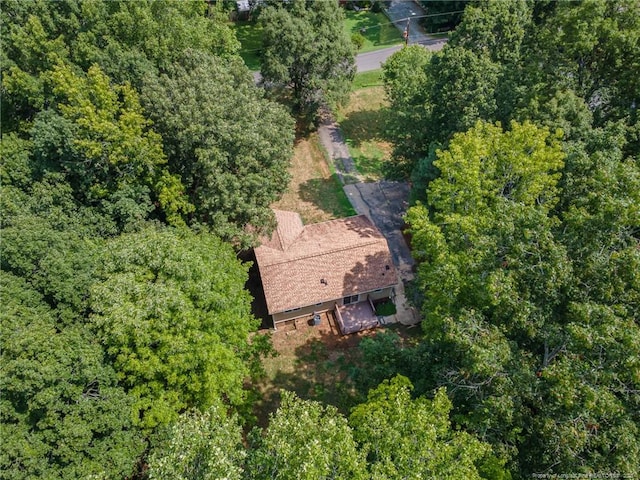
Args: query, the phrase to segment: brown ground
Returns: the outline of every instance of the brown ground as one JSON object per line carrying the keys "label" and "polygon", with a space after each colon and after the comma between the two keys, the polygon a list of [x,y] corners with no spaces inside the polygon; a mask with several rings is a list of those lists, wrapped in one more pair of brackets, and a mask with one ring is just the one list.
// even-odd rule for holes
{"label": "brown ground", "polygon": [[264,427],[267,423],[268,415],[276,410],[280,402],[280,390],[284,389],[294,391],[301,398],[315,400],[334,405],[346,414],[359,398],[348,374],[349,365],[357,362],[360,356],[358,346],[362,338],[376,334],[377,329],[344,336],[340,334],[332,312],[326,312],[321,315],[321,325],[313,326],[310,319],[304,318],[278,326],[278,330],[271,333],[263,330],[260,334],[271,334],[272,344],[279,355],[264,360],[266,377],[256,386],[260,394],[256,407],[257,422]]}
{"label": "brown ground", "polygon": [[354,214],[336,176],[330,171],[316,133],[312,133],[308,138],[298,138],[296,143],[290,171],[292,178],[287,191],[280,200],[272,205],[273,208],[298,212],[301,216],[305,224],[325,221]]}
{"label": "brown ground", "polygon": [[260,334],[270,335],[277,356],[265,359],[263,363],[266,373],[265,378],[254,386],[259,393],[254,412],[260,426],[265,427],[268,423],[268,417],[279,407],[281,389],[293,391],[301,398],[318,401],[336,406],[343,414],[348,414],[351,408],[365,399],[363,393],[357,391],[349,374],[350,370],[362,360],[358,346],[363,338],[373,336],[386,329],[393,329],[405,342],[412,343],[421,335],[421,329],[417,327],[405,327],[398,324],[387,327],[380,327],[349,335],[341,335],[332,312],[322,313],[321,325],[313,326],[309,318],[303,318],[279,326],[277,331],[261,330]]}

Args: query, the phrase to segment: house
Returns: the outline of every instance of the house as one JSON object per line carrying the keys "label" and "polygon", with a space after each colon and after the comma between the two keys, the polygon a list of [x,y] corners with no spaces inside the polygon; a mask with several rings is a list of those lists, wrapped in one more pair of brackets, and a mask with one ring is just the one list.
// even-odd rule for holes
{"label": "house", "polygon": [[263,286],[268,312],[272,318],[275,328],[283,322],[302,317],[311,317],[316,313],[333,310],[343,335],[378,325],[374,303],[392,298],[398,279],[386,239],[366,216],[361,215],[314,224],[304,225],[299,215],[295,212],[275,211],[277,227],[272,236],[254,250]]}

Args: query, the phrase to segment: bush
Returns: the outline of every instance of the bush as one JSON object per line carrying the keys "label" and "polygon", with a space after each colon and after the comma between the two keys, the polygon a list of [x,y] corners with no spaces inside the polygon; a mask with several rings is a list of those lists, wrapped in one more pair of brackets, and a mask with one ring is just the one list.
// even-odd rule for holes
{"label": "bush", "polygon": [[395,304],[390,301],[386,301],[388,302],[381,303],[375,306],[375,312],[377,316],[385,316],[394,315],[397,311]]}
{"label": "bush", "polygon": [[351,40],[357,50],[360,50],[363,46],[366,40],[364,36],[360,33],[356,32],[351,35]]}
{"label": "bush", "polygon": [[[381,0],[377,0],[372,3],[371,10],[374,13],[379,13],[383,11],[383,7],[384,5],[382,1]],[[389,6],[387,5],[386,5],[387,7]],[[385,2],[388,3],[390,2]]]}

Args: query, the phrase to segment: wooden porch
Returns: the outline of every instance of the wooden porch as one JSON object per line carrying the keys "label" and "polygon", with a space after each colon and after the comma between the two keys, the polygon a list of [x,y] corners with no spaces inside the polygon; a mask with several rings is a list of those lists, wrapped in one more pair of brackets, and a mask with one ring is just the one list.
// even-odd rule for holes
{"label": "wooden porch", "polygon": [[344,335],[361,331],[367,329],[373,328],[380,325],[373,306],[370,300],[362,302],[340,306],[336,304],[334,311],[337,322],[341,332]]}

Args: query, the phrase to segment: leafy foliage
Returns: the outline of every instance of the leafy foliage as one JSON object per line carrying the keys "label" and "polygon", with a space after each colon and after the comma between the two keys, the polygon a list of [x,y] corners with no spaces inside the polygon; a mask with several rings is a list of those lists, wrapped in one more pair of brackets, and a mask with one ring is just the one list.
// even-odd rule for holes
{"label": "leafy foliage", "polygon": [[162,136],[171,170],[180,176],[190,202],[196,207],[190,221],[205,224],[218,236],[242,248],[255,244],[258,234],[270,231],[273,226],[273,214],[269,207],[287,189],[289,161],[292,155],[293,135],[293,121],[283,108],[263,98],[263,93],[258,89],[239,58],[224,59],[196,51],[187,51],[179,62],[174,63],[162,76],[148,78],[143,89],[144,102]]}
{"label": "leafy foliage", "polygon": [[159,479],[190,480],[195,478],[206,480],[223,478],[233,480],[240,480],[242,472],[241,465],[245,455],[240,428],[236,418],[229,418],[220,406],[212,406],[203,413],[192,411],[181,414],[177,421],[164,429],[159,433],[148,460],[148,475],[150,480]]}
{"label": "leafy foliage", "polygon": [[266,82],[291,87],[293,103],[297,111],[304,115],[313,115],[324,103],[339,104],[346,100],[350,91],[350,84],[355,73],[354,47],[344,28],[344,15],[336,0],[309,2],[305,0],[294,0],[285,4],[274,5],[264,8],[259,18],[263,26],[263,53],[262,74]]}
{"label": "leafy foliage", "polygon": [[250,296],[244,288],[248,268],[239,264],[231,248],[208,234],[196,235],[187,231],[179,232],[151,227],[136,233],[122,235],[106,244],[97,280],[91,289],[92,326],[119,374],[120,382],[136,400],[134,408],[136,423],[147,429],[174,420],[179,412],[191,406],[205,410],[223,397],[238,406],[243,400],[243,381],[250,371],[246,362],[252,352],[247,343],[247,334],[258,326],[250,311]]}
{"label": "leafy foliage", "polygon": [[297,399],[293,393],[283,391],[281,406],[271,420],[263,436],[257,430],[253,434],[253,445],[247,460],[246,478],[257,479],[322,479],[337,478],[366,479],[364,457],[357,447],[346,419],[332,406],[324,407],[316,402]]}
{"label": "leafy foliage", "polygon": [[368,453],[370,478],[374,479],[473,478],[481,478],[476,465],[485,457],[489,457],[490,446],[477,440],[466,432],[452,431],[449,419],[451,404],[442,388],[431,401],[423,397],[411,399],[412,386],[406,377],[397,376],[369,392],[367,401],[354,408],[349,420],[354,430],[354,437]]}
{"label": "leafy foliage", "polygon": [[[268,348],[266,336],[251,344],[247,334],[258,325],[250,313],[250,299],[244,288],[246,269],[237,259],[232,248],[213,235],[233,239],[253,227],[256,235],[271,225],[265,207],[278,196],[286,182],[286,164],[292,139],[292,122],[279,106],[265,101],[236,56],[238,44],[220,8],[199,2],[8,1],[2,3],[2,134],[0,172],[3,190],[0,213],[3,243],[3,359],[1,412],[3,423],[2,471],[10,478],[124,478],[137,474],[146,439],[155,426],[173,421],[187,407],[205,408],[220,403],[238,408],[244,401],[244,380],[259,371],[259,356]],[[206,147],[166,133],[151,121],[154,111],[141,105],[141,94],[148,84],[159,85],[161,74],[178,71],[184,59],[205,59],[203,66],[217,65],[217,75],[192,76],[203,86],[214,79],[221,83],[216,93],[229,101],[216,116],[204,116],[212,101],[190,111],[194,118],[205,118],[215,125],[218,151],[205,154],[233,165],[233,172],[215,171],[223,181],[203,191],[182,181],[209,178],[201,169],[184,178],[183,157],[174,157],[169,145],[189,154]],[[182,116],[177,132],[195,120]],[[206,197],[218,199],[214,206],[206,205]],[[237,115],[220,115],[226,107]],[[257,124],[255,137],[246,135]],[[167,225],[179,226],[185,230],[170,230]],[[187,223],[201,234],[185,229]],[[248,179],[242,186],[234,179]]]}
{"label": "leafy foliage", "polygon": [[[510,456],[522,476],[542,471],[571,472],[617,471],[630,474],[638,468],[626,453],[638,451],[637,399],[629,393],[638,388],[638,325],[634,319],[639,291],[635,267],[638,263],[637,212],[638,170],[634,160],[622,161],[611,143],[621,138],[602,135],[566,156],[565,192],[560,190],[558,171],[562,169],[564,156],[559,144],[544,128],[513,123],[505,134],[497,127],[481,123],[466,133],[454,135],[447,151],[438,151],[435,163],[441,174],[427,188],[427,204],[411,208],[407,217],[413,234],[414,254],[419,261],[418,282],[426,298],[423,306],[425,338],[422,350],[429,374],[432,385],[444,385],[451,392],[459,420],[493,444],[502,455]],[[613,448],[612,437],[618,438],[625,453]],[[605,213],[612,205],[618,205],[620,216]],[[624,268],[617,260],[624,257]]]}
{"label": "leafy foliage", "polygon": [[[393,105],[392,133],[399,162],[409,162],[421,184],[430,180],[432,174],[419,167],[420,160],[428,156],[433,145],[445,146],[455,132],[464,132],[478,120],[490,122],[531,121],[554,129],[562,128],[567,139],[582,140],[592,127],[602,127],[609,122],[622,121],[629,126],[628,139],[633,138],[637,123],[636,104],[640,90],[635,73],[637,69],[640,3],[633,0],[613,2],[555,2],[493,1],[470,3],[465,9],[462,21],[443,50],[427,61],[399,52],[387,63],[387,89]],[[638,152],[635,141],[626,145]],[[412,86],[408,92],[402,80]],[[400,97],[403,102],[393,103]]]}
{"label": "leafy foliage", "polygon": [[130,475],[144,447],[141,435],[131,422],[130,413],[132,401],[117,384],[115,371],[104,361],[103,349],[82,326],[68,327],[61,331],[57,329],[55,315],[38,294],[21,279],[8,273],[0,272],[2,305],[0,332],[2,355],[0,412],[3,447],[0,462],[4,478],[11,479],[33,478],[53,478],[72,479],[81,477],[116,478]]}
{"label": "leafy foliage", "polygon": [[[172,177],[162,166],[166,162],[159,136],[148,129],[150,123],[143,117],[137,94],[128,85],[112,86],[107,76],[96,66],[91,67],[85,78],[74,74],[70,66],[56,66],[44,76],[50,79],[54,95],[60,100],[55,111],[45,110],[36,116],[33,129],[34,155],[42,164],[39,168],[46,170],[62,171],[84,204],[101,205],[115,219],[122,224],[145,219],[153,207],[152,200],[159,200],[170,219],[176,221],[181,211],[190,210],[190,205],[180,200],[181,190],[178,179]],[[166,191],[172,185],[178,185],[178,191]]]}

